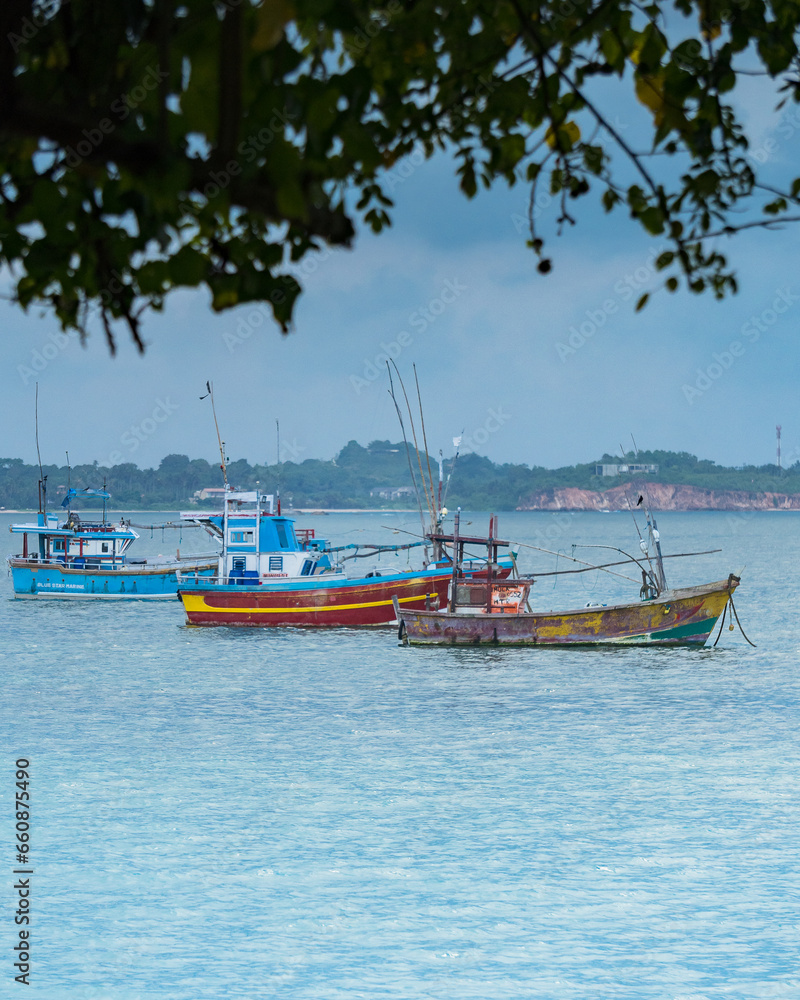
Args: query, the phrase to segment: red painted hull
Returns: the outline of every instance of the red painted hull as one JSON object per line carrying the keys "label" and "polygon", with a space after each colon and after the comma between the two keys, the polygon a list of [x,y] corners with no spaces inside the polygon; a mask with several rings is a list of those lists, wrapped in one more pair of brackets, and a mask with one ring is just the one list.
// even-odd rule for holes
{"label": "red painted hull", "polygon": [[347,627],[388,624],[396,619],[391,597],[396,596],[402,608],[412,610],[434,610],[446,604],[450,573],[427,575],[410,575],[395,579],[370,578],[355,584],[281,591],[257,588],[205,589],[201,587],[180,590],[178,595],[184,606],[188,623],[193,625],[250,627],[321,626]]}

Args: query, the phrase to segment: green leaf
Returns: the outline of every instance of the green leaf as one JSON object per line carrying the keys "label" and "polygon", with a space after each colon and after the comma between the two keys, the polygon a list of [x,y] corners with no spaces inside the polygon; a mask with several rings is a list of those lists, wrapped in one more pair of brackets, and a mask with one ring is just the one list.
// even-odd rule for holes
{"label": "green leaf", "polygon": [[204,280],[208,272],[209,266],[206,256],[190,246],[183,246],[171,259],[168,266],[169,276],[173,284],[184,286],[196,286]]}

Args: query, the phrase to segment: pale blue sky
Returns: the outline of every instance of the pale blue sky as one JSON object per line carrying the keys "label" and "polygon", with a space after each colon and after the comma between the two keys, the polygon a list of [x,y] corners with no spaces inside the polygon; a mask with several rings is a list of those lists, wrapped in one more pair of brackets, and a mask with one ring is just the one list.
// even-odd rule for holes
{"label": "pale blue sky", "polygon": [[[720,304],[708,295],[658,293],[638,315],[633,308],[641,292],[654,285],[652,261],[662,243],[638,230],[621,211],[608,216],[588,202],[576,205],[578,225],[550,244],[554,272],[540,277],[522,226],[529,198],[525,185],[483,193],[470,203],[457,190],[451,162],[441,159],[394,174],[395,226],[378,237],[363,233],[352,252],[339,251],[307,261],[294,333],[285,338],[257,305],[214,315],[203,292],[177,294],[146,320],[147,353],[139,357],[120,328],[118,357],[111,360],[99,330],[83,348],[74,335],[65,344],[54,319],[1,304],[3,455],[34,461],[34,382],[39,380],[42,461],[119,461],[151,467],[169,452],[215,459],[216,439],[208,402],[200,402],[206,379],[214,380],[218,415],[230,458],[274,462],[276,453],[275,419],[280,418],[284,460],[331,457],[350,439],[400,438],[382,357],[388,349],[409,381],[416,362],[423,394],[430,449],[452,452],[452,437],[463,432],[474,450],[497,461],[555,466],[590,460],[629,444],[632,433],[640,447],[685,450],[727,465],[774,461],[776,423],[782,424],[785,464],[800,458],[800,412],[797,390],[800,315],[799,228],[743,234],[723,247],[740,269],[740,294]],[[749,119],[754,150],[778,177],[787,177],[800,153],[800,113],[771,114],[772,98],[750,83],[739,99]],[[541,198],[542,224],[552,224],[557,209]]]}

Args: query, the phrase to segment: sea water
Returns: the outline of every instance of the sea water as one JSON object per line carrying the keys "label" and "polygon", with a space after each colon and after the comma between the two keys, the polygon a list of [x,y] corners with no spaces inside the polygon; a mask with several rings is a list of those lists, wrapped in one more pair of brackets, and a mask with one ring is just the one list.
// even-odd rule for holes
{"label": "sea water", "polygon": [[[2,867],[4,874],[0,995],[85,1000],[264,998],[279,1000],[570,998],[636,1000],[798,998],[799,780],[797,578],[800,514],[670,513],[658,517],[664,553],[722,548],[722,553],[665,561],[668,582],[675,586],[718,580],[742,571],[736,609],[754,648],[726,625],[716,649],[418,649],[398,645],[395,627],[356,631],[203,629],[186,627],[179,602],[13,601],[10,577],[0,593]],[[520,572],[575,568],[564,556],[609,562],[622,557],[610,549],[571,548],[574,543],[606,544],[640,554],[630,515],[521,513],[501,515],[500,536],[560,552],[559,558],[517,545]],[[638,596],[638,569],[632,582],[596,572],[538,579],[531,598],[535,608],[564,608]],[[388,513],[298,518],[338,544],[415,541],[419,518]],[[30,876],[16,876],[14,800],[16,759],[30,760]],[[30,986],[17,984],[16,878],[30,878]],[[209,546],[187,532],[143,531],[135,555],[184,553]],[[420,559],[413,550],[351,566],[395,568]],[[483,534],[489,515],[463,514],[462,531]],[[19,546],[4,527],[21,516],[0,515],[4,554]],[[162,522],[171,515],[137,514],[135,520]]]}

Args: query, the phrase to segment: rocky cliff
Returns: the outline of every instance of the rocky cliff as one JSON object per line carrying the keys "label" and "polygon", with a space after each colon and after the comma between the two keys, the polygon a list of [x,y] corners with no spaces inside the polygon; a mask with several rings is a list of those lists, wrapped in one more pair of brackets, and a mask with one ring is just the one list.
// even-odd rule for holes
{"label": "rocky cliff", "polygon": [[[769,492],[752,493],[738,490],[714,490],[685,485],[676,485],[651,482],[645,484],[651,507],[656,511],[673,510],[800,510],[800,495]],[[518,505],[517,510],[628,510],[626,496],[634,507],[641,490],[630,482],[607,490],[598,492],[573,488],[550,488],[533,493]]]}

